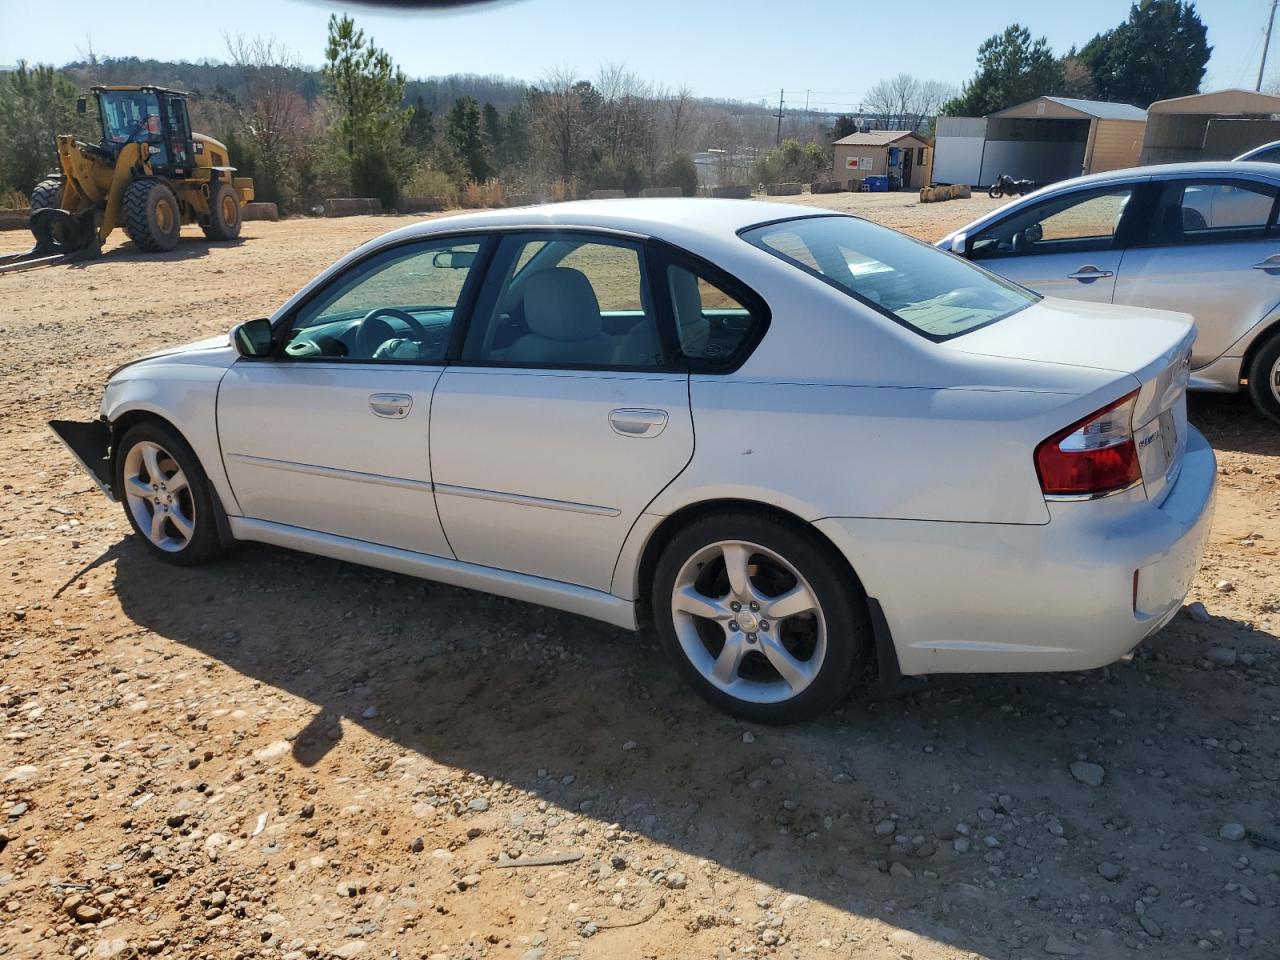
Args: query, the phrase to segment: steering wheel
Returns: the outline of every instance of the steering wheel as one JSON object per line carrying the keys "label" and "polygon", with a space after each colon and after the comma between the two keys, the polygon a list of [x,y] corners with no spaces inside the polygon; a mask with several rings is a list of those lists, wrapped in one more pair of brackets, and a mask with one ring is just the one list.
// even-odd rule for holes
{"label": "steering wheel", "polygon": [[360,321],[355,338],[354,356],[361,358],[370,358],[382,343],[395,336],[395,331],[381,317],[390,316],[402,321],[408,325],[413,336],[424,346],[431,342],[431,335],[419,320],[407,312],[396,307],[378,307],[367,313]]}

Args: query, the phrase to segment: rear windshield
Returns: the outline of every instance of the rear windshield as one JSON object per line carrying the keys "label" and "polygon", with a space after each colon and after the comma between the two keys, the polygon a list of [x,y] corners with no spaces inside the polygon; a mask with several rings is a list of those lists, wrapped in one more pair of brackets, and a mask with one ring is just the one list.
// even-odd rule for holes
{"label": "rear windshield", "polygon": [[825,281],[898,322],[933,340],[945,340],[997,321],[1040,299],[1036,294],[1002,280],[976,266],[889,229],[849,216],[818,216],[766,224],[744,230],[740,235],[748,242]]}

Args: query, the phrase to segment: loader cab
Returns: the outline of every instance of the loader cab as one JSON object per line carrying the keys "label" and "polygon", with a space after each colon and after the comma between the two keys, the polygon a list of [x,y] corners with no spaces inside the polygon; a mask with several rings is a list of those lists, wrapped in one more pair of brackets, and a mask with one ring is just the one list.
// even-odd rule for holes
{"label": "loader cab", "polygon": [[142,142],[149,145],[152,169],[156,175],[167,177],[188,177],[195,164],[193,143],[188,113],[186,94],[157,87],[93,87],[97,99],[103,134],[102,148],[116,155],[126,143]]}

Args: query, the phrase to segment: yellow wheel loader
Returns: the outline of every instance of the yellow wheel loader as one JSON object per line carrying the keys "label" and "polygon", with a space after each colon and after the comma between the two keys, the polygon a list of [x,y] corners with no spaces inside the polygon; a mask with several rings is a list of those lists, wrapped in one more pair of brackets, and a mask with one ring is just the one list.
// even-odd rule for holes
{"label": "yellow wheel loader", "polygon": [[[116,226],[122,227],[138,248],[150,252],[170,251],[177,245],[182,224],[198,223],[208,239],[225,241],[237,238],[241,227],[241,206],[254,198],[252,179],[235,176],[225,144],[190,129],[186,94],[150,85],[133,86],[93,86],[103,138],[98,144],[84,143],[67,134],[56,137],[60,169],[35,186],[30,195],[30,226],[37,244],[29,253],[0,259],[0,271],[95,256]],[[79,99],[77,112],[87,112],[87,98]]]}

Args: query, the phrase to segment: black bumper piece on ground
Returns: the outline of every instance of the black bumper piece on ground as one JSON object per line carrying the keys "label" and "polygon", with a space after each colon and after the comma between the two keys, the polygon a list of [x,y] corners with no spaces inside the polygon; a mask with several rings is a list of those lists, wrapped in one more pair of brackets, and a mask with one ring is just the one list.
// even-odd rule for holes
{"label": "black bumper piece on ground", "polygon": [[113,481],[110,456],[111,434],[110,426],[102,420],[83,422],[54,420],[49,422],[50,428],[68,449],[80,465],[95,481],[104,494],[114,500]]}

